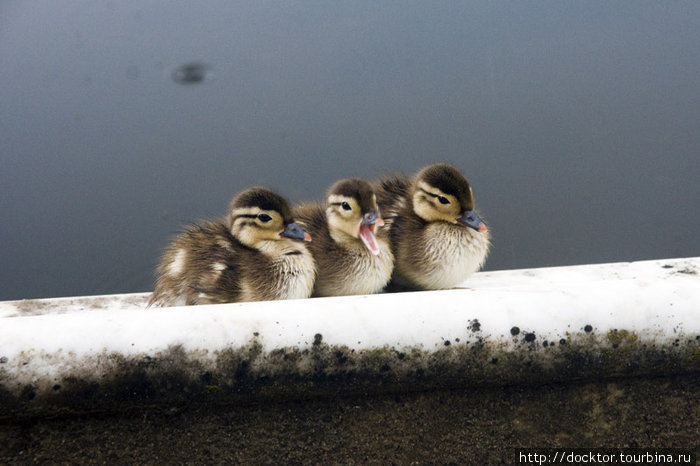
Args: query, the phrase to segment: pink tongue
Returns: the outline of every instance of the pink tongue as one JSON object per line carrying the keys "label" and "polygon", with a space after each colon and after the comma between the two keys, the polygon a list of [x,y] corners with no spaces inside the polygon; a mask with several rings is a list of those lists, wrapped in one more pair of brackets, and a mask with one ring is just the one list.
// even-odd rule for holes
{"label": "pink tongue", "polygon": [[375,237],[373,233],[370,225],[360,225],[359,236],[362,241],[369,250],[375,255],[379,255],[380,250],[376,242]]}

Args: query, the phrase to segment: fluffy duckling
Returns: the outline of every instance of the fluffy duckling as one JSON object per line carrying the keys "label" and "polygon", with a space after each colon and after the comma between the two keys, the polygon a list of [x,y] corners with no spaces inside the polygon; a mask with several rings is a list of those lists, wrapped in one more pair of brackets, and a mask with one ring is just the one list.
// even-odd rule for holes
{"label": "fluffy duckling", "polygon": [[413,180],[403,177],[386,178],[376,185],[380,208],[385,212],[395,261],[392,285],[416,289],[442,289],[456,286],[481,267],[485,261],[490,248],[490,235],[486,226],[475,211],[473,192],[466,178],[457,170],[449,165],[440,163],[428,166],[419,171]]}
{"label": "fluffy duckling", "polygon": [[148,303],[163,306],[207,304],[248,301],[306,298],[311,295],[315,276],[315,266],[311,255],[304,245],[304,241],[311,241],[311,236],[293,221],[290,208],[283,197],[264,187],[254,187],[241,192],[231,202],[228,216],[218,221],[204,222],[187,227],[168,247],[157,270],[157,283]]}
{"label": "fluffy duckling", "polygon": [[376,195],[367,181],[356,178],[339,180],[329,190],[325,208],[317,204],[308,204],[300,206],[294,211],[294,216],[302,227],[311,233],[314,240],[309,246],[317,266],[317,273],[313,296],[333,296],[377,293],[385,287],[390,279],[393,267],[393,255],[388,241],[386,229],[376,230],[384,224],[378,208]]}

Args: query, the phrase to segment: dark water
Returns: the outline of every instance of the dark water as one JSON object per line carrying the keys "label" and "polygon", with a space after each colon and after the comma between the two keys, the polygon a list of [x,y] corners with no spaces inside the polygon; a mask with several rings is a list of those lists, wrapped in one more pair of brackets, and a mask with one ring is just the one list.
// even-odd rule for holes
{"label": "dark water", "polygon": [[412,172],[433,161],[449,161],[463,170],[474,186],[477,204],[495,236],[488,270],[700,255],[700,2],[389,2],[245,2],[213,1],[183,4],[161,1],[3,1],[0,8],[0,299],[145,291],[153,286],[152,272],[164,244],[182,223],[223,213],[232,194],[252,184],[267,184],[294,200],[319,198],[335,179],[347,176],[374,177],[390,171]]}

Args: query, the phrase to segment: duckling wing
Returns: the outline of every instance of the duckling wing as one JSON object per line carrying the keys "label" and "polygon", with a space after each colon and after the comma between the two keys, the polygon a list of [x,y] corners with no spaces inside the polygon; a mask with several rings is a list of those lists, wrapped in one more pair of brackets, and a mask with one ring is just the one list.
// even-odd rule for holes
{"label": "duckling wing", "polygon": [[241,271],[237,264],[227,261],[218,261],[210,265],[210,269],[200,275],[198,280],[192,282],[190,286],[193,291],[197,294],[198,302],[202,304],[207,303],[222,303],[235,302],[240,299],[242,282],[241,277]]}
{"label": "duckling wing", "polygon": [[411,184],[411,180],[406,177],[393,176],[384,178],[378,181],[374,187],[381,216],[385,221],[388,228],[390,228],[399,216],[400,212],[404,209],[409,199]]}
{"label": "duckling wing", "polygon": [[174,271],[172,264],[160,267],[159,287],[168,290],[168,294],[177,298],[169,300],[168,304],[184,299],[184,305],[225,303],[237,301],[240,292],[240,283],[238,271],[239,251],[241,247],[230,234],[226,225],[220,222],[201,222],[186,227],[170,246],[167,256],[177,258],[180,266]]}
{"label": "duckling wing", "polygon": [[312,236],[312,242],[306,245],[308,248],[313,249],[313,246],[318,243],[324,243],[330,239],[325,211],[321,205],[312,203],[303,204],[293,209],[293,216],[296,222],[306,231]]}
{"label": "duckling wing", "polygon": [[197,238],[193,240],[192,249],[193,254],[189,269],[188,284],[192,301],[198,304],[224,303],[237,301],[241,293],[241,255],[243,246],[233,238],[225,225],[219,222],[211,222],[193,229],[191,234]]}

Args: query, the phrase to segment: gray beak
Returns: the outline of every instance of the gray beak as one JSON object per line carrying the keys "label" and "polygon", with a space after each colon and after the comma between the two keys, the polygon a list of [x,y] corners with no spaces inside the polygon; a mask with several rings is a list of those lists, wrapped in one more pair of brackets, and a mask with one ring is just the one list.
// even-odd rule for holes
{"label": "gray beak", "polygon": [[284,231],[279,235],[287,238],[307,241],[311,241],[311,236],[305,231],[297,224],[292,222],[292,223],[287,224]]}
{"label": "gray beak", "polygon": [[364,225],[372,225],[376,223],[379,218],[379,215],[375,212],[367,212],[363,217],[361,224]]}
{"label": "gray beak", "polygon": [[474,210],[467,210],[462,213],[462,215],[456,220],[460,223],[481,232],[487,231],[488,228],[486,226]]}

